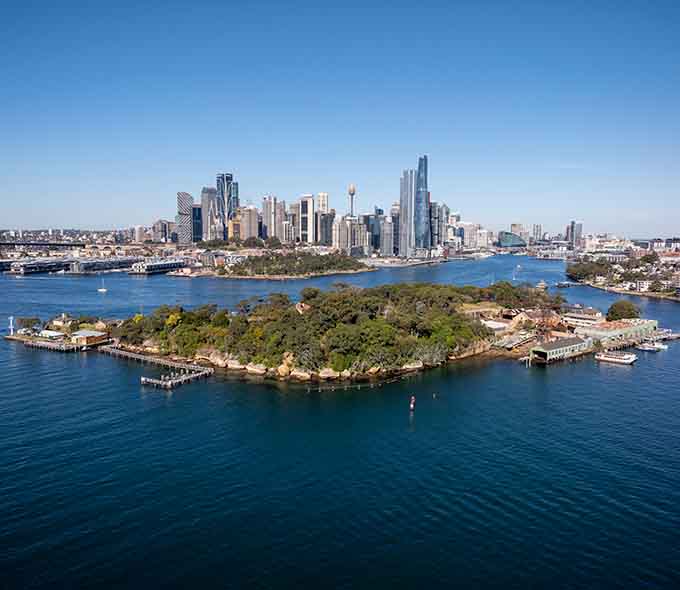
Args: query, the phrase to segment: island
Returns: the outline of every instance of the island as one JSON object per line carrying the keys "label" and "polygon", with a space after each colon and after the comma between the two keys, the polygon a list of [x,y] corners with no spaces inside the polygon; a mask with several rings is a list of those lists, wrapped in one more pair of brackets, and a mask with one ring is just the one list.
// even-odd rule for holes
{"label": "island", "polygon": [[217,274],[227,278],[250,279],[277,280],[308,278],[331,275],[350,274],[373,271],[374,269],[356,259],[341,253],[334,252],[322,255],[300,251],[284,252],[271,251],[257,256],[250,256],[228,268],[218,269]]}
{"label": "island", "polygon": [[37,317],[16,318],[18,330],[4,338],[22,342],[27,346],[59,352],[81,352],[91,350],[165,367],[171,372],[157,377],[142,377],[142,384],[169,389],[213,374],[218,368],[260,378],[306,382],[342,380],[347,382],[391,379],[472,356],[521,359],[530,364],[549,364],[599,352],[607,352],[607,359],[620,360],[613,351],[639,345],[660,350],[659,340],[680,338],[669,330],[659,330],[657,320],[640,318],[640,310],[629,301],[620,300],[611,305],[606,315],[596,309],[567,304],[562,297],[531,286],[501,282],[485,287],[422,283],[404,283],[362,288],[339,282],[326,291],[310,287],[303,289],[296,301],[281,292],[245,300],[226,310],[213,304],[191,309],[164,304],[148,314],[138,314],[123,320],[62,314],[46,322]]}
{"label": "island", "polygon": [[359,288],[341,284],[326,292],[312,287],[303,289],[296,304],[283,294],[272,294],[268,297],[240,302],[236,311],[228,311],[209,304],[190,311],[176,306],[161,306],[149,315],[135,315],[116,326],[112,333],[119,346],[134,352],[187,359],[233,370],[240,370],[281,379],[312,380],[346,379],[353,380],[388,376],[442,365],[446,362],[489,351],[495,338],[494,329],[483,322],[480,314],[487,313],[498,316],[503,309],[538,308],[548,311],[559,309],[563,299],[529,287],[502,282],[485,288],[422,283],[395,284],[369,288]]}

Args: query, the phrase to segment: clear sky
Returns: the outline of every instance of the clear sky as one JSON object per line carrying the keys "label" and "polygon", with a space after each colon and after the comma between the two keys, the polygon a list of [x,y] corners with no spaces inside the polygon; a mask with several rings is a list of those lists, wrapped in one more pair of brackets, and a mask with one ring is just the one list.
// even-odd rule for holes
{"label": "clear sky", "polygon": [[462,212],[464,219],[502,230],[512,222],[542,223],[548,231],[559,231],[572,217],[584,221],[585,231],[611,231],[643,236],[680,234],[680,2],[589,1],[539,2],[374,2],[128,2],[7,2],[0,20],[0,227],[119,227],[151,223],[159,217],[174,218],[177,190],[199,195],[202,185],[214,185],[217,171],[233,172],[239,181],[242,201],[259,205],[267,192],[289,201],[306,192],[329,191],[332,207],[345,211],[347,184],[356,183],[358,209],[389,205],[398,198],[400,170],[416,166],[418,154],[429,154],[431,198]]}

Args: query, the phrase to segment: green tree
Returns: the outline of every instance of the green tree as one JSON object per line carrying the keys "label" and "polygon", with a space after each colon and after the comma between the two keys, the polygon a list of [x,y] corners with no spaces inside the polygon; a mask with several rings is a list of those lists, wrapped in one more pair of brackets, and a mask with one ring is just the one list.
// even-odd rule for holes
{"label": "green tree", "polygon": [[273,236],[268,238],[267,239],[265,243],[266,247],[272,249],[280,249],[282,246],[281,240],[277,237]]}
{"label": "green tree", "polygon": [[640,309],[628,300],[619,300],[610,306],[606,316],[608,321],[613,321],[623,319],[640,318]]}
{"label": "green tree", "polygon": [[42,323],[39,317],[19,317],[17,319],[17,323],[20,328],[25,328],[27,329],[37,325],[41,325]]}
{"label": "green tree", "polygon": [[650,290],[653,292],[659,293],[665,290],[660,280],[656,279],[658,280],[654,280],[650,286]]}

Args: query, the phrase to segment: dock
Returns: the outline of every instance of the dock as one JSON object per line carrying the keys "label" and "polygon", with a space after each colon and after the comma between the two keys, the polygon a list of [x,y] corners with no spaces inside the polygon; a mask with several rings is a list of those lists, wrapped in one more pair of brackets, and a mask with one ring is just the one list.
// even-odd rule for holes
{"label": "dock", "polygon": [[36,348],[65,353],[78,351],[81,347],[80,346],[64,342],[55,342],[36,340],[22,340],[24,346],[29,347]]}
{"label": "dock", "polygon": [[172,389],[189,382],[207,378],[214,373],[214,369],[193,364],[183,363],[148,355],[127,351],[112,345],[107,346],[101,346],[98,350],[106,354],[117,357],[144,363],[154,364],[172,369],[171,373],[163,375],[159,378],[146,377],[142,376],[140,380],[142,385],[147,385],[164,389]]}

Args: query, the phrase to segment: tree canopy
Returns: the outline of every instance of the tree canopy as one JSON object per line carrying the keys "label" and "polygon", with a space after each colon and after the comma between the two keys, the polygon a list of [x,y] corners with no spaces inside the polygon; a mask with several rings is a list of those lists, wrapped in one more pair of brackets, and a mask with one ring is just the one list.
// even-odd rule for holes
{"label": "tree canopy", "polygon": [[614,321],[622,319],[640,318],[640,309],[630,301],[622,299],[611,305],[606,316],[608,321]]}

